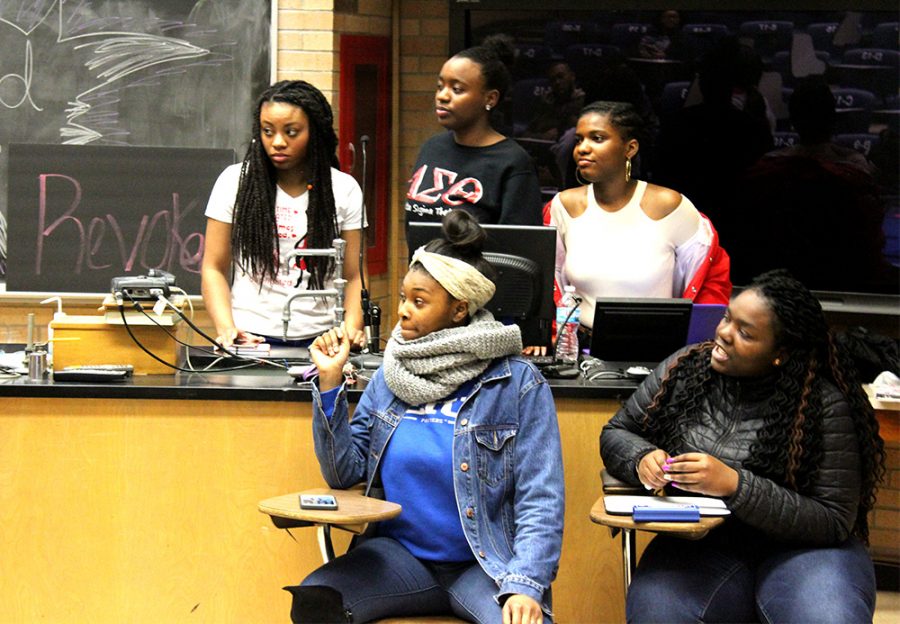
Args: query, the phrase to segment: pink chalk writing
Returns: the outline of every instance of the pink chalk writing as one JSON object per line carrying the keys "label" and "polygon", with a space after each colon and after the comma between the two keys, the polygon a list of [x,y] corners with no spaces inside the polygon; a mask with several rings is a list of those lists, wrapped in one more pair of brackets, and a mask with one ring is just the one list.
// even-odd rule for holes
{"label": "pink chalk writing", "polygon": [[[198,208],[196,200],[183,207],[179,193],[173,191],[170,204],[151,214],[142,214],[136,226],[126,228],[113,213],[92,216],[82,213],[90,211],[84,206],[82,186],[77,179],[63,174],[44,173],[39,175],[38,223],[35,262],[35,273],[40,276],[43,271],[44,249],[54,244],[55,237],[61,237],[69,241],[75,235],[76,245],[66,244],[77,250],[68,269],[78,275],[84,270],[121,269],[124,273],[139,272],[152,268],[172,271],[176,266],[187,272],[199,273],[203,254],[204,236],[201,232],[185,232],[185,217]],[[108,258],[111,247],[117,252],[118,265],[108,262],[103,263],[99,258]]]}

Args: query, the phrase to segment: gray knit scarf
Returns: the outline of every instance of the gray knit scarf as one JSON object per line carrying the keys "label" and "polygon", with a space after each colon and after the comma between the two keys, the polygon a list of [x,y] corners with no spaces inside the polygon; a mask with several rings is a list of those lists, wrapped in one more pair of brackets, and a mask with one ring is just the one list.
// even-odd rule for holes
{"label": "gray knit scarf", "polygon": [[521,333],[516,325],[505,325],[495,320],[490,312],[482,309],[476,312],[468,325],[440,330],[408,342],[402,338],[398,324],[393,331],[384,353],[383,374],[389,389],[398,397],[409,405],[418,405],[443,399],[464,383],[480,375],[495,358],[520,353],[522,349]]}

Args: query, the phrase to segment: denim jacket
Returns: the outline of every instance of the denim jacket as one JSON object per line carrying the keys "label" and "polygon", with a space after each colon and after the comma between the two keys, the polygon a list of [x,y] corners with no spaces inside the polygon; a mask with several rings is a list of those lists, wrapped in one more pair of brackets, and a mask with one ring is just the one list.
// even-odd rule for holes
{"label": "denim jacket", "polygon": [[[550,614],[548,589],[557,572],[561,548],[564,510],[564,485],[560,437],[553,399],[547,383],[531,364],[518,357],[498,358],[478,377],[475,387],[456,418],[453,443],[454,487],[460,522],[475,558],[500,589],[496,597],[517,593],[532,597]],[[352,421],[348,421],[348,406],[345,389],[341,387],[330,422],[324,415],[318,390],[314,390],[313,431],[316,454],[325,480],[333,488],[346,488],[365,480],[368,493],[389,440],[409,407],[386,386],[381,369],[377,371],[367,386],[357,406]]]}

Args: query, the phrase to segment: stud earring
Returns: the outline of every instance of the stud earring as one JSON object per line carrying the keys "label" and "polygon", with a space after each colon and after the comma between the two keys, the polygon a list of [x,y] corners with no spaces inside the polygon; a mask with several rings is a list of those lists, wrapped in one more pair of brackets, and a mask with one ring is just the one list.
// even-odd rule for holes
{"label": "stud earring", "polygon": [[485,107],[486,110],[489,111],[492,109],[491,105],[489,104],[488,103]]}
{"label": "stud earring", "polygon": [[773,363],[776,367],[781,365],[781,360],[780,358],[776,358]]}

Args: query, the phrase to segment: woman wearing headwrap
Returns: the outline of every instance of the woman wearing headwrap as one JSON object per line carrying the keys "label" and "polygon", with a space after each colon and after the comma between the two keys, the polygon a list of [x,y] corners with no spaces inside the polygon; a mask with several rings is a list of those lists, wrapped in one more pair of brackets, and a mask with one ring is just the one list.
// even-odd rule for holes
{"label": "woman wearing headwrap", "polygon": [[562,541],[564,494],[560,439],[553,400],[545,380],[532,364],[516,356],[522,349],[519,328],[498,323],[483,307],[494,293],[491,265],[480,254],[485,234],[469,214],[456,209],[443,218],[443,239],[436,239],[416,251],[400,290],[399,321],[385,350],[384,364],[367,386],[350,421],[342,371],[351,349],[347,333],[337,328],[317,338],[309,350],[320,375],[314,394],[313,428],[316,452],[325,479],[332,488],[346,488],[365,480],[367,492],[380,487],[386,499],[403,505],[399,517],[377,524],[376,535],[310,574],[299,587],[288,588],[294,596],[291,618],[295,622],[365,622],[391,616],[452,614],[468,621],[486,624],[542,624],[552,622],[550,585],[556,573]]}

